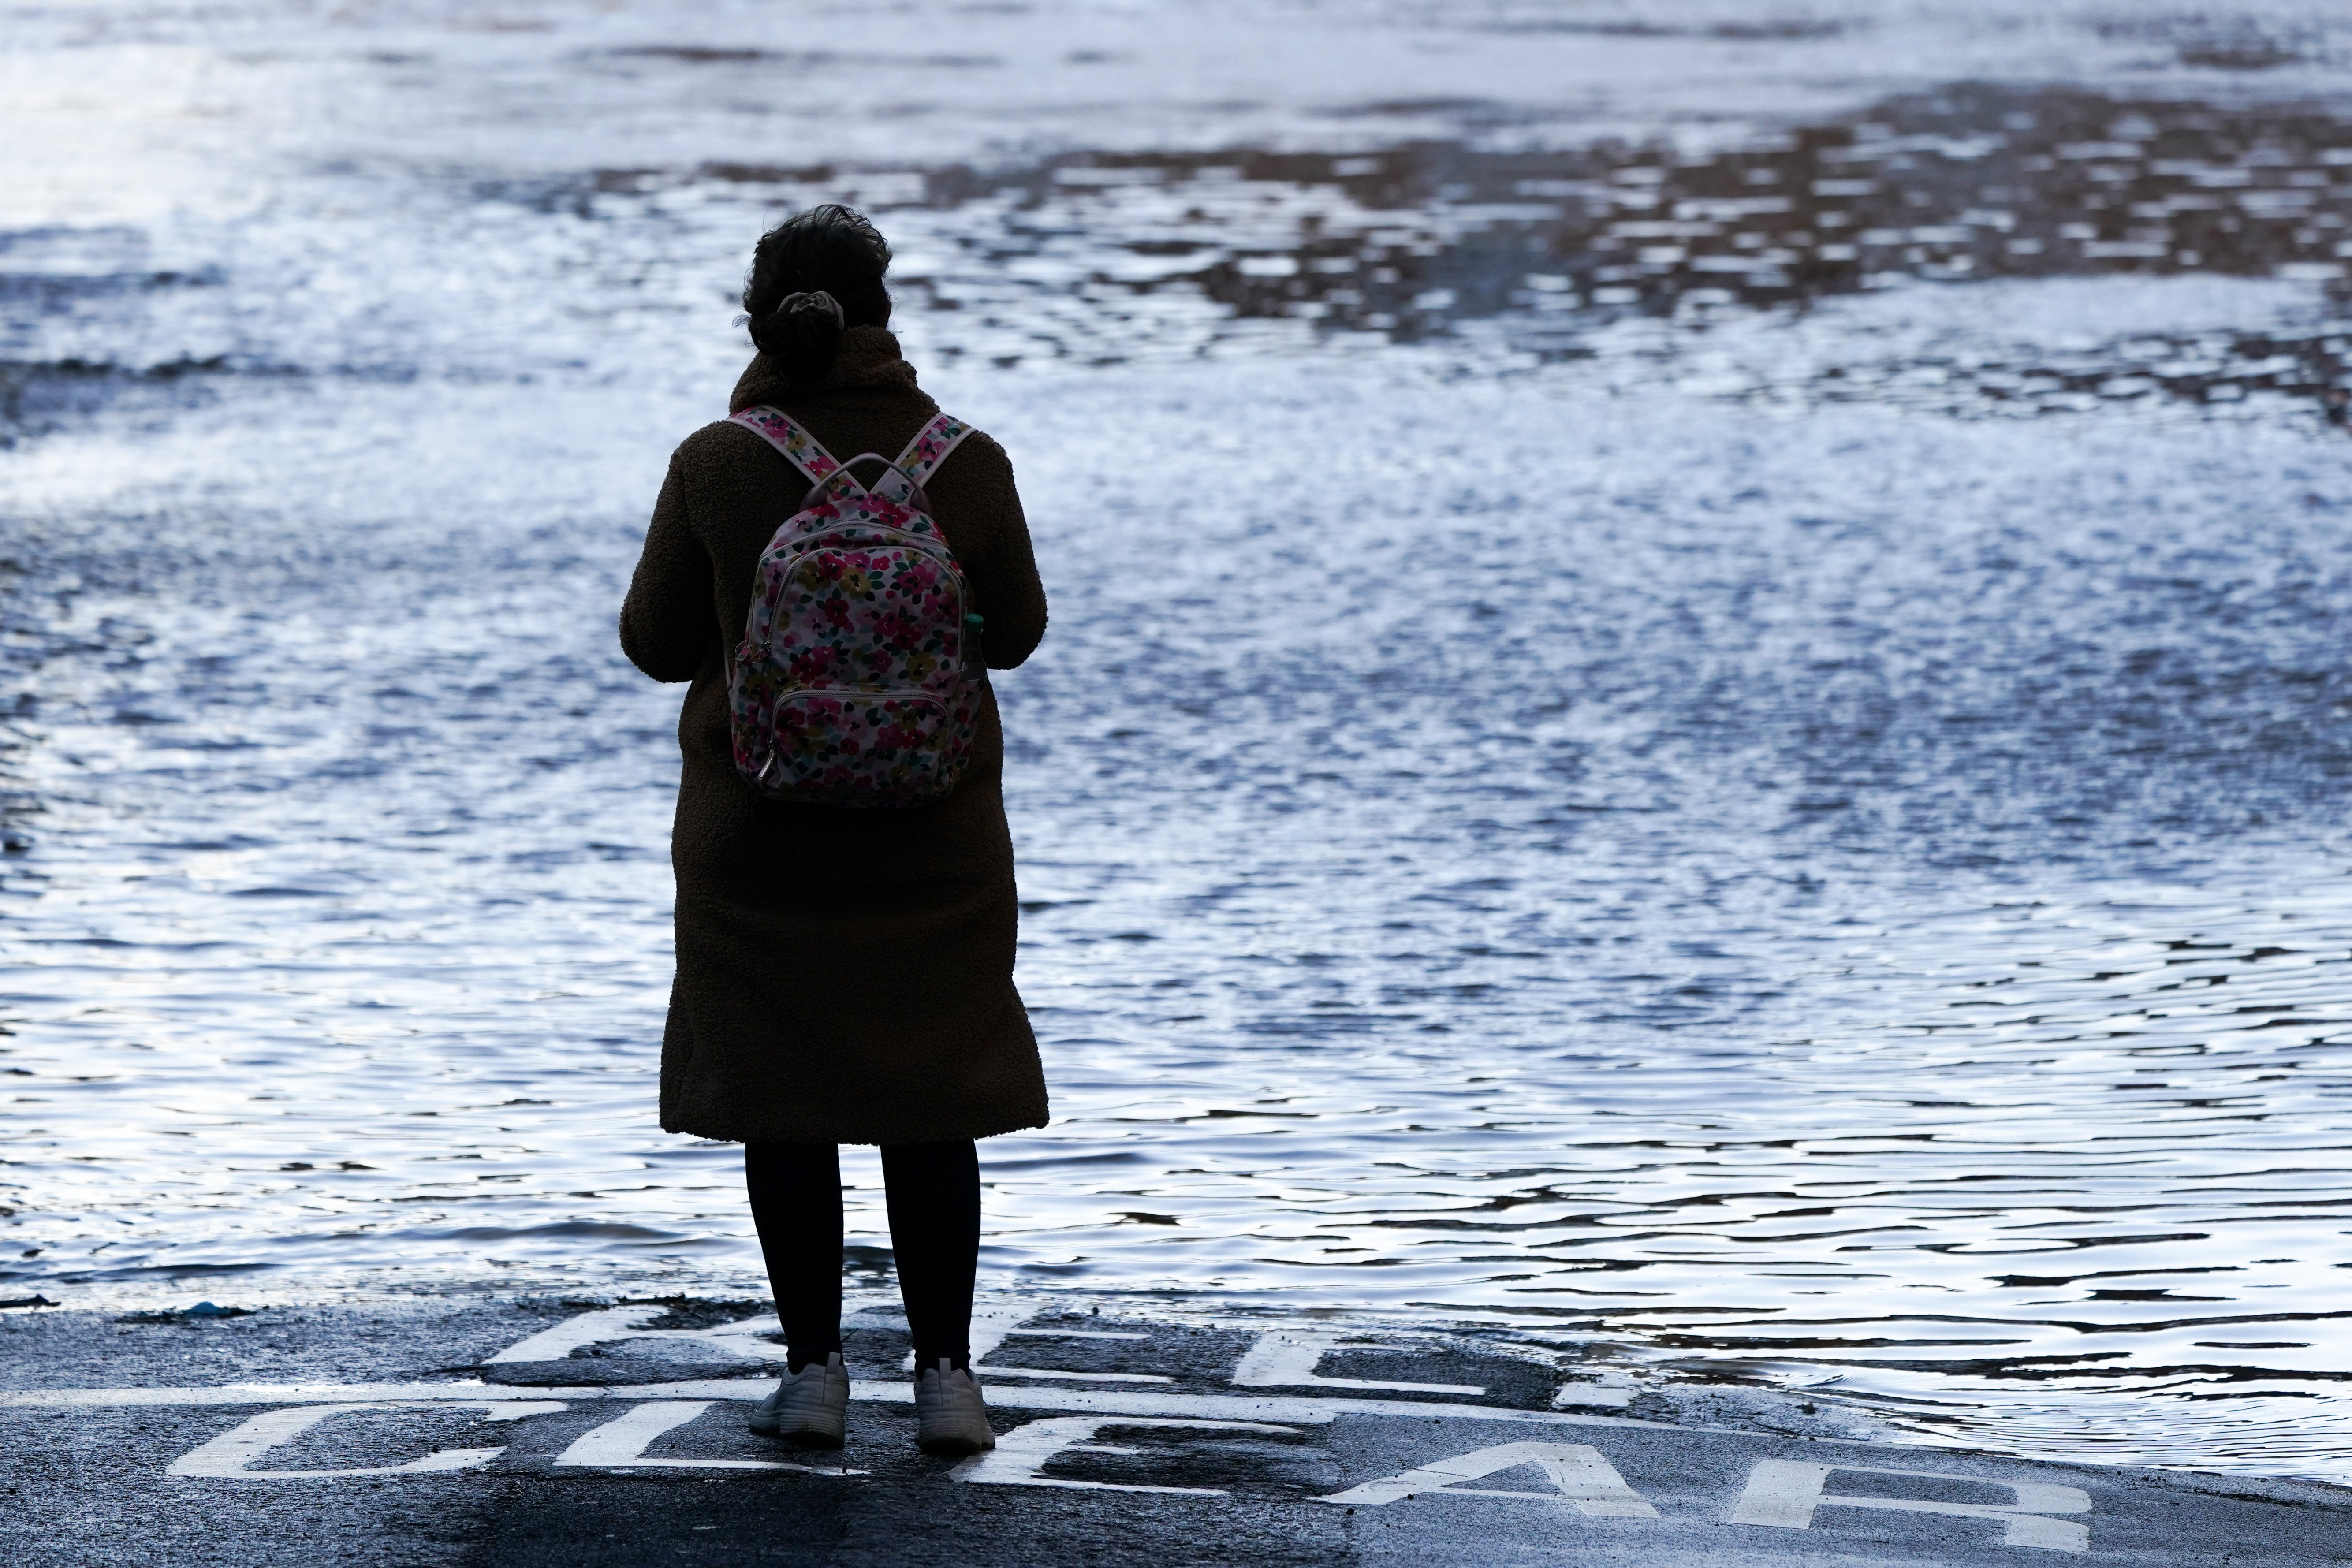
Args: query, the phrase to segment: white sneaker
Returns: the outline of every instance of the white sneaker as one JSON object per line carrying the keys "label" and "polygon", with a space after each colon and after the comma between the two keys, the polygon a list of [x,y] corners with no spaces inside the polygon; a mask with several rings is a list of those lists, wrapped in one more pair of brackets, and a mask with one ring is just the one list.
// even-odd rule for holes
{"label": "white sneaker", "polygon": [[995,1443],[977,1380],[969,1370],[958,1369],[943,1357],[935,1367],[923,1369],[917,1373],[915,1388],[919,1428],[916,1441],[923,1452],[939,1457],[964,1457],[994,1448]]}
{"label": "white sneaker", "polygon": [[841,1353],[834,1352],[824,1363],[808,1363],[798,1373],[783,1375],[776,1389],[753,1406],[747,1421],[751,1431],[807,1447],[837,1448],[844,1447],[849,1382]]}

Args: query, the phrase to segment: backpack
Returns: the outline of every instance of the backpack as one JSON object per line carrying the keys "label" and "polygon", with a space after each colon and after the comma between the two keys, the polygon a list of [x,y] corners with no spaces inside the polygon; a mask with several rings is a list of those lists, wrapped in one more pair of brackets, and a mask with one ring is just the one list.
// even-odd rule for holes
{"label": "backpack", "polygon": [[[755,405],[730,416],[767,440],[813,483],[800,508],[778,528],[758,561],[744,635],[729,668],[733,759],[740,776],[770,799],[855,807],[912,806],[942,797],[960,784],[972,754],[982,687],[971,592],[921,486],[972,427],[942,413],[930,421],[894,462],[871,452],[839,464],[801,426],[775,408]],[[870,491],[849,470],[871,460],[885,469]]]}

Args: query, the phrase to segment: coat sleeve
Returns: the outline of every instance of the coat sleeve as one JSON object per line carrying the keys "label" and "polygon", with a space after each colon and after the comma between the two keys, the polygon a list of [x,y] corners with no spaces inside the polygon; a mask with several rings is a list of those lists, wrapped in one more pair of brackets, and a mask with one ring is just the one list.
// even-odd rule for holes
{"label": "coat sleeve", "polygon": [[653,519],[619,618],[623,651],[646,674],[665,683],[690,680],[697,675],[714,634],[712,566],[709,553],[689,525],[681,470],[674,458],[654,510]]}
{"label": "coat sleeve", "polygon": [[[986,666],[994,668],[1014,668],[1026,660],[1042,641],[1047,624],[1047,604],[1009,458],[992,439],[977,432],[963,442],[931,488],[940,505],[940,520],[956,549],[984,620],[982,646]],[[960,526],[970,544],[957,543]]]}

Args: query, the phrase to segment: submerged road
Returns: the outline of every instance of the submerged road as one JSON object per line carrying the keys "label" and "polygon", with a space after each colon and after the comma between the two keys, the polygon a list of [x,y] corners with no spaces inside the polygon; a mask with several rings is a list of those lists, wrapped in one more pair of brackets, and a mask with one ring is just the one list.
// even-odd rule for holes
{"label": "submerged road", "polygon": [[1056,1310],[984,1313],[974,1334],[1000,1443],[992,1454],[956,1463],[914,1449],[902,1321],[875,1311],[850,1317],[845,1336],[856,1378],[849,1446],[837,1455],[793,1451],[750,1435],[741,1417],[782,1352],[751,1303],[526,1304],[477,1300],[202,1314],[0,1313],[0,1560],[16,1568],[91,1563],[576,1565],[658,1563],[1093,1564],[1978,1563],[2319,1564],[2352,1563],[2352,1491],[2326,1484],[2043,1463],[1888,1443],[1851,1409],[1756,1391],[1646,1390],[1583,1380],[1511,1347],[1409,1331],[1371,1334],[1297,1321],[1215,1328]]}

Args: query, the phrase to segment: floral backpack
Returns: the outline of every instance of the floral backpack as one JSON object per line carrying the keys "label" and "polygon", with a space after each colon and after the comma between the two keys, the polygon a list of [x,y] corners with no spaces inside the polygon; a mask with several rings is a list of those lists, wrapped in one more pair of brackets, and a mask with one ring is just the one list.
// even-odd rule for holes
{"label": "floral backpack", "polygon": [[[770,799],[857,807],[912,806],[943,796],[960,783],[971,762],[979,706],[979,616],[971,613],[971,591],[921,487],[972,427],[942,413],[925,426],[894,462],[869,452],[841,464],[794,421],[772,407],[754,406],[730,417],[763,437],[813,483],[800,509],[781,525],[759,558],[744,637],[731,661],[729,685],[734,762],[742,776]],[[870,491],[850,471],[870,460],[884,468]]]}

